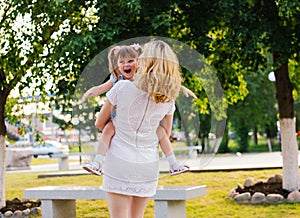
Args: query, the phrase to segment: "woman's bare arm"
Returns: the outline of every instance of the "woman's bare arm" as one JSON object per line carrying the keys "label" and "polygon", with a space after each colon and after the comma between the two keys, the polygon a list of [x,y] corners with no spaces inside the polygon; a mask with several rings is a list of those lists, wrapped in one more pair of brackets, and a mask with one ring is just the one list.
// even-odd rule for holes
{"label": "woman's bare arm", "polygon": [[160,126],[163,127],[165,129],[167,136],[170,136],[171,135],[172,127],[173,118],[173,114],[171,115],[166,115],[163,119],[162,121],[161,119]]}

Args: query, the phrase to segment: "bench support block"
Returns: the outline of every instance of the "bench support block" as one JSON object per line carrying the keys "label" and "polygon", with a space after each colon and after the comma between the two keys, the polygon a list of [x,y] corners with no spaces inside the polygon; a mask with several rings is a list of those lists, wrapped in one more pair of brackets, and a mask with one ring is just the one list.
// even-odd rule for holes
{"label": "bench support block", "polygon": [[69,163],[68,156],[63,156],[59,158],[58,159],[58,164],[59,170],[65,170],[63,171],[69,170]]}
{"label": "bench support block", "polygon": [[164,200],[156,200],[155,203],[155,218],[186,218],[186,204],[184,200],[168,200],[170,201]]}
{"label": "bench support block", "polygon": [[41,200],[42,212],[42,218],[76,218],[76,201],[74,200]]}

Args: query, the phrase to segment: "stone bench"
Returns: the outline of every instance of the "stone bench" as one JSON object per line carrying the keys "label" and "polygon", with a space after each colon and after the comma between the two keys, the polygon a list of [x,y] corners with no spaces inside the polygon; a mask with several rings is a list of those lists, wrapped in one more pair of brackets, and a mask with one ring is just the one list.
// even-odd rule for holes
{"label": "stone bench", "polygon": [[[24,189],[24,198],[33,198],[41,200],[42,214],[42,218],[76,218],[76,199],[97,200],[102,200],[106,198],[106,193],[102,190],[100,186],[46,186],[42,187]],[[157,189],[157,193],[150,199],[154,200],[155,214],[155,218],[186,218],[186,200],[196,198],[200,196],[204,196],[206,193],[206,185],[200,186],[159,186]]]}
{"label": "stone bench", "polygon": [[58,170],[69,170],[69,157],[72,156],[78,156],[89,157],[86,159],[91,160],[93,160],[95,155],[95,153],[93,152],[77,152],[77,153],[59,154],[55,154],[51,157],[53,158],[57,158],[58,160]]}

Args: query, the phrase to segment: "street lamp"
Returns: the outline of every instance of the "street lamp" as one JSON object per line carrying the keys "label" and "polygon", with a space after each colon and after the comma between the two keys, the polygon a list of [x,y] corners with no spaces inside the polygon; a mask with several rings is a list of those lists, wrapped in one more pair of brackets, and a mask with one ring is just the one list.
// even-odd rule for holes
{"label": "street lamp", "polygon": [[[268,75],[268,77],[269,81],[274,82],[276,81],[276,79],[274,71],[271,71]],[[267,142],[268,140],[268,143],[269,151],[272,152],[272,143],[270,138],[268,136]],[[280,130],[278,124],[279,126],[279,122],[277,122],[277,128],[278,134],[280,134]]]}
{"label": "street lamp", "polygon": [[275,74],[274,71],[271,71],[268,76],[268,78],[271,82],[275,82],[276,80]]}

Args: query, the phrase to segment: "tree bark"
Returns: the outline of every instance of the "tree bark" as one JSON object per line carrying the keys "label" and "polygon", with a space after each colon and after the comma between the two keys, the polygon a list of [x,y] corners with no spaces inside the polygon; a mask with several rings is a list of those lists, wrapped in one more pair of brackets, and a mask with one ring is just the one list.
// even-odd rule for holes
{"label": "tree bark", "polygon": [[6,154],[5,139],[3,135],[0,135],[0,159],[1,157],[0,166],[0,200],[0,208],[4,207],[5,205],[5,171],[5,167],[6,160],[5,162]]}
{"label": "tree bark", "polygon": [[267,125],[265,130],[267,138],[269,152],[272,152],[273,144],[272,136],[271,131],[268,125]]}
{"label": "tree bark", "polygon": [[281,118],[280,121],[281,138],[282,142],[282,146],[283,168],[283,188],[288,190],[290,191],[299,190],[300,184],[299,176],[298,169],[299,171],[298,162],[298,149],[295,131],[295,120],[290,118]]}
{"label": "tree bark", "polygon": [[10,91],[4,88],[3,88],[1,89],[0,90],[0,159],[0,186],[0,208],[4,207],[5,205],[5,179],[6,161],[6,154],[5,137],[6,133],[5,116],[5,106],[7,97]]}
{"label": "tree bark", "polygon": [[276,97],[278,102],[279,114],[280,118],[294,118],[294,102],[292,94],[293,88],[289,76],[288,68],[288,64],[286,63],[279,66],[276,71],[275,69],[275,73],[276,81],[275,79],[276,89]]}
{"label": "tree bark", "polygon": [[229,151],[228,145],[229,141],[229,136],[228,125],[226,125],[223,138],[218,151],[220,153],[228,153]]}
{"label": "tree bark", "polygon": [[253,141],[254,145],[257,145],[258,143],[258,138],[257,133],[258,135],[258,129],[256,125],[253,130]]}
{"label": "tree bark", "polygon": [[[276,88],[276,96],[278,104],[279,112],[281,141],[282,147],[283,169],[283,188],[292,191],[300,189],[300,182],[298,168],[298,146],[296,138],[296,131],[294,117],[294,103],[292,94],[293,88],[289,77],[288,68],[288,62],[281,64],[275,71],[276,82],[275,80]],[[275,64],[280,57],[280,56],[277,52],[273,54]]]}

